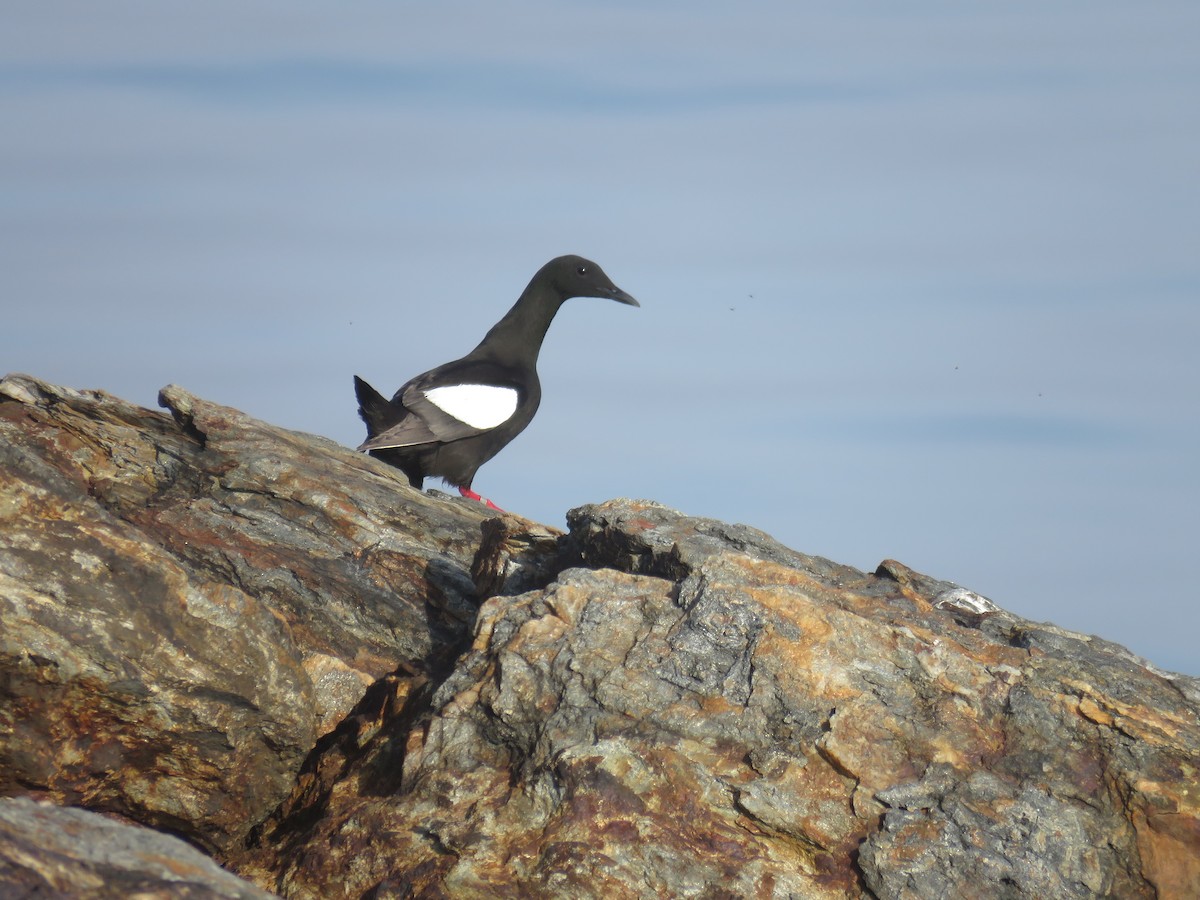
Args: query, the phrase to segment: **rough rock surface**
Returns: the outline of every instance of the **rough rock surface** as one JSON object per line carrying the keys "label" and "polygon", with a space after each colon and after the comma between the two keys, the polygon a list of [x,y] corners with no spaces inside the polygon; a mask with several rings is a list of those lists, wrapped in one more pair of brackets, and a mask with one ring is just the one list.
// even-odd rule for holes
{"label": "rough rock surface", "polygon": [[108,810],[179,833],[209,849],[229,850],[285,797],[318,735],[332,729],[375,680],[398,670],[420,675],[446,665],[475,617],[474,588],[469,576],[483,513],[467,503],[444,503],[406,488],[391,468],[326,440],[277,429],[169,386],[159,397],[171,415],[136,407],[104,394],[53,387],[24,376],[0,384],[0,792],[34,792],[60,802]]}
{"label": "rough rock surface", "polygon": [[122,900],[130,898],[226,898],[233,900],[263,900],[274,896],[221,869],[211,859],[179,839],[143,827],[117,822],[86,810],[61,808],[20,798],[4,798],[0,800],[0,895],[11,900],[22,898],[71,897],[92,900]]}
{"label": "rough rock surface", "polygon": [[[687,517],[653,503],[623,500],[572,511],[567,535],[484,510],[414,493],[384,467],[323,440],[279,430],[169,388],[162,395],[173,417],[15,377],[0,386],[0,612],[0,789],[105,810],[185,835],[244,876],[287,897],[1200,897],[1200,681],[1159,671],[1115,644],[1017,618],[969,592],[887,560],[872,574],[793,551],[752,528]],[[355,686],[330,699],[319,685],[323,672],[352,673]]]}
{"label": "rough rock surface", "polygon": [[573,512],[560,571],[544,589],[484,602],[473,647],[431,697],[429,714],[379,732],[355,757],[338,748],[338,780],[281,816],[262,836],[259,877],[270,870],[284,895],[310,898],[375,890],[390,896],[675,897],[1188,897],[1200,889],[1199,731],[1197,682],[1153,670],[1118,646],[1011,617],[936,607],[954,588],[890,562],[872,575],[789,550],[753,529],[685,517],[655,504],[620,501]]}

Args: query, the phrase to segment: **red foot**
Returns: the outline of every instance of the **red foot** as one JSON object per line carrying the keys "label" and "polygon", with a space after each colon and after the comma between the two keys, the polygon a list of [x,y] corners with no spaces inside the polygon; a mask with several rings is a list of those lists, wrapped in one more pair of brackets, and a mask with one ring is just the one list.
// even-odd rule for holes
{"label": "red foot", "polygon": [[483,497],[469,488],[460,486],[458,489],[460,494],[464,497],[473,500],[484,503],[489,508],[502,512],[505,511],[488,499]]}

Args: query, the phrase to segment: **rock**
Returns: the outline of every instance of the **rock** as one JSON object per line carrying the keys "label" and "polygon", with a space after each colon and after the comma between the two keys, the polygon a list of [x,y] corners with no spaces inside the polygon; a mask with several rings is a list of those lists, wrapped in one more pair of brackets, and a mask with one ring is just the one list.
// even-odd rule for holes
{"label": "rock", "polygon": [[0,798],[0,894],[7,898],[72,897],[93,900],[125,900],[129,898],[229,898],[233,900],[265,900],[274,896],[223,870],[203,854],[177,838],[144,828],[114,821],[87,810],[52,807],[25,799]]}
{"label": "rock", "polygon": [[172,417],[16,377],[0,386],[1,518],[14,539],[1,546],[0,788],[106,810],[185,835],[260,886],[292,898],[362,897],[1200,897],[1200,681],[1160,671],[1116,644],[1017,618],[980,595],[886,559],[870,574],[785,547],[754,528],[689,517],[649,501],[619,500],[570,512],[566,534],[465,503],[416,493],[384,466],[318,438],[286,432],[170,388],[162,393]]}
{"label": "rock", "polygon": [[472,577],[479,597],[488,597],[502,594],[510,595],[545,586],[559,570],[559,548],[562,532],[507,514],[483,522],[482,539],[472,565]]}
{"label": "rock", "polygon": [[1194,680],[1155,671],[1115,645],[1025,622],[988,603],[935,609],[934,602],[956,588],[889,561],[872,575],[788,550],[754,529],[689,518],[653,503],[619,501],[572,512],[562,560],[596,568],[564,568],[544,589],[486,600],[480,611],[473,648],[431,696],[429,711],[403,727],[384,726],[353,758],[341,755],[342,780],[306,811],[296,807],[264,833],[250,867],[287,897],[322,897],[340,885],[352,895],[588,897],[975,897],[1193,897],[1200,888],[1200,730]]}
{"label": "rock", "polygon": [[415,676],[446,665],[468,634],[476,605],[470,571],[484,514],[468,503],[440,503],[407,488],[388,466],[324,440],[271,427],[172,387],[161,392],[171,416],[136,407],[100,392],[79,392],[12,375],[0,385],[0,615],[0,792],[29,791],[65,803],[116,812],[182,834],[209,850],[231,850],[286,797],[317,738],[339,722],[374,680],[397,671]]}

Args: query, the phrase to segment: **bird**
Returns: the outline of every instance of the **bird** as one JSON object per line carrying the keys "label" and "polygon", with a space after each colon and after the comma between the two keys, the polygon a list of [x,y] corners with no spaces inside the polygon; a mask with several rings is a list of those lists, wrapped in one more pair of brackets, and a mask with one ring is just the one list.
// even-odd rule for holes
{"label": "bird", "polygon": [[403,470],[413,488],[420,490],[426,477],[439,477],[457,489],[462,496],[499,510],[498,506],[471,489],[477,471],[528,426],[541,402],[541,387],[536,367],[541,346],[552,321],[564,301],[576,297],[598,297],[637,307],[640,302],[614,284],[597,263],[576,255],[555,257],[538,270],[513,306],[470,353],[414,377],[397,390],[390,401],[359,376],[353,377],[360,415],[367,427],[367,439],[357,448]]}

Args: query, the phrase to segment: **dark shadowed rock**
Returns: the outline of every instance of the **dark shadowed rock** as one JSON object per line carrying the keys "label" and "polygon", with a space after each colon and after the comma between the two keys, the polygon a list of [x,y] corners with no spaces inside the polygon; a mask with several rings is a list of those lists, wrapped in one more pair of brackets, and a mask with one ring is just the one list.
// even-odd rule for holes
{"label": "dark shadowed rock", "polygon": [[3,605],[0,758],[4,789],[105,809],[191,836],[244,876],[287,897],[806,897],[1200,897],[1200,682],[1158,670],[1116,644],[1019,619],[969,591],[886,560],[871,574],[795,551],[752,528],[685,516],[652,502],[621,500],[570,512],[567,535],[508,516],[486,520],[482,508],[413,493],[383,466],[320,439],[283,431],[169,388],[162,393],[173,417],[23,379],[7,380],[0,405],[1,515],[12,539],[0,548],[0,601]]}
{"label": "dark shadowed rock", "polygon": [[562,532],[506,514],[483,522],[482,539],[472,566],[472,576],[479,597],[515,594],[547,585],[562,567],[559,561]]}

